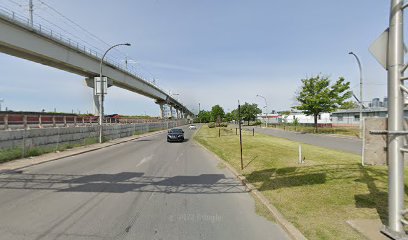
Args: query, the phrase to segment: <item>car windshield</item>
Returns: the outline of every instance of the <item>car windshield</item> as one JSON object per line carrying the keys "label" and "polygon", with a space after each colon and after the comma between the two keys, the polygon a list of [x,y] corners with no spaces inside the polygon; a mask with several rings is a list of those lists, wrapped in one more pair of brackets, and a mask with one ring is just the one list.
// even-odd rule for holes
{"label": "car windshield", "polygon": [[184,131],[181,129],[172,129],[168,132],[171,133],[181,133]]}

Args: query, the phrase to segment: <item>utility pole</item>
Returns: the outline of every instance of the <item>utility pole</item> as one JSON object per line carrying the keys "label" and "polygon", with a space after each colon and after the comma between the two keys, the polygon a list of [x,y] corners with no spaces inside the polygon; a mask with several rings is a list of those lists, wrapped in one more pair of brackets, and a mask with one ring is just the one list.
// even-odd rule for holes
{"label": "utility pole", "polygon": [[[198,103],[198,116],[200,113],[200,103]],[[199,117],[199,121],[201,124],[201,117]]]}
{"label": "utility pole", "polygon": [[30,21],[30,26],[33,27],[33,0],[29,0],[29,7]]}

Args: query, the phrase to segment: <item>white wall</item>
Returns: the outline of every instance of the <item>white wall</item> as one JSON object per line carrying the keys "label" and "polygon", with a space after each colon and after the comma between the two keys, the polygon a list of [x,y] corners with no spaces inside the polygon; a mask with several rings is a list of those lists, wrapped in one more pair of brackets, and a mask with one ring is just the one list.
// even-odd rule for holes
{"label": "white wall", "polygon": [[[285,121],[285,118],[287,123],[293,123],[295,118],[297,119],[300,124],[314,124],[314,117],[312,116],[308,116],[304,114],[300,113],[292,113],[288,115],[283,115],[283,121]],[[320,116],[320,120],[318,117],[318,123],[324,124],[327,123],[331,123],[331,120],[330,113],[321,113]]]}

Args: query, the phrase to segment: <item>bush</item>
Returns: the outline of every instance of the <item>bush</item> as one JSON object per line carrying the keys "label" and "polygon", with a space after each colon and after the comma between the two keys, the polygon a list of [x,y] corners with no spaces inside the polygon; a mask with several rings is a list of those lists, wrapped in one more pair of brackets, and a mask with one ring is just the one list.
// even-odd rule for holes
{"label": "bush", "polygon": [[224,122],[220,124],[220,127],[228,127],[228,123]]}
{"label": "bush", "polygon": [[215,128],[216,124],[215,126],[215,123],[211,122],[213,123],[208,123],[208,127],[211,128]]}

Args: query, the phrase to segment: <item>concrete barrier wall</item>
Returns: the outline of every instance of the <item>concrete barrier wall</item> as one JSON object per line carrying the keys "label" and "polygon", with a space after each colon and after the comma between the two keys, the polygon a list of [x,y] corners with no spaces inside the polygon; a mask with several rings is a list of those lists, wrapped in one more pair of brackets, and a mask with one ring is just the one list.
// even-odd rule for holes
{"label": "concrete barrier wall", "polygon": [[[96,124],[92,126],[62,127],[37,129],[27,129],[4,131],[0,131],[0,150],[21,148],[24,152],[34,148],[52,148],[57,149],[63,145],[84,145],[91,140],[95,141],[99,135],[99,128]],[[149,132],[167,129],[187,124],[186,118],[181,120],[175,121],[149,123],[117,124],[105,125],[103,132],[104,140],[109,140],[131,136],[137,134],[141,134]]]}
{"label": "concrete barrier wall", "polygon": [[[388,165],[387,152],[387,146],[388,136],[385,134],[370,134],[370,131],[381,130],[387,130],[387,118],[383,117],[365,117],[363,123],[364,121],[364,128],[363,151],[363,155],[364,163],[368,165]],[[404,161],[406,166],[408,166],[408,154],[404,154]],[[405,119],[404,124],[404,128],[408,130],[408,119]],[[408,141],[407,136],[405,136],[404,141],[404,145],[407,145]]]}

